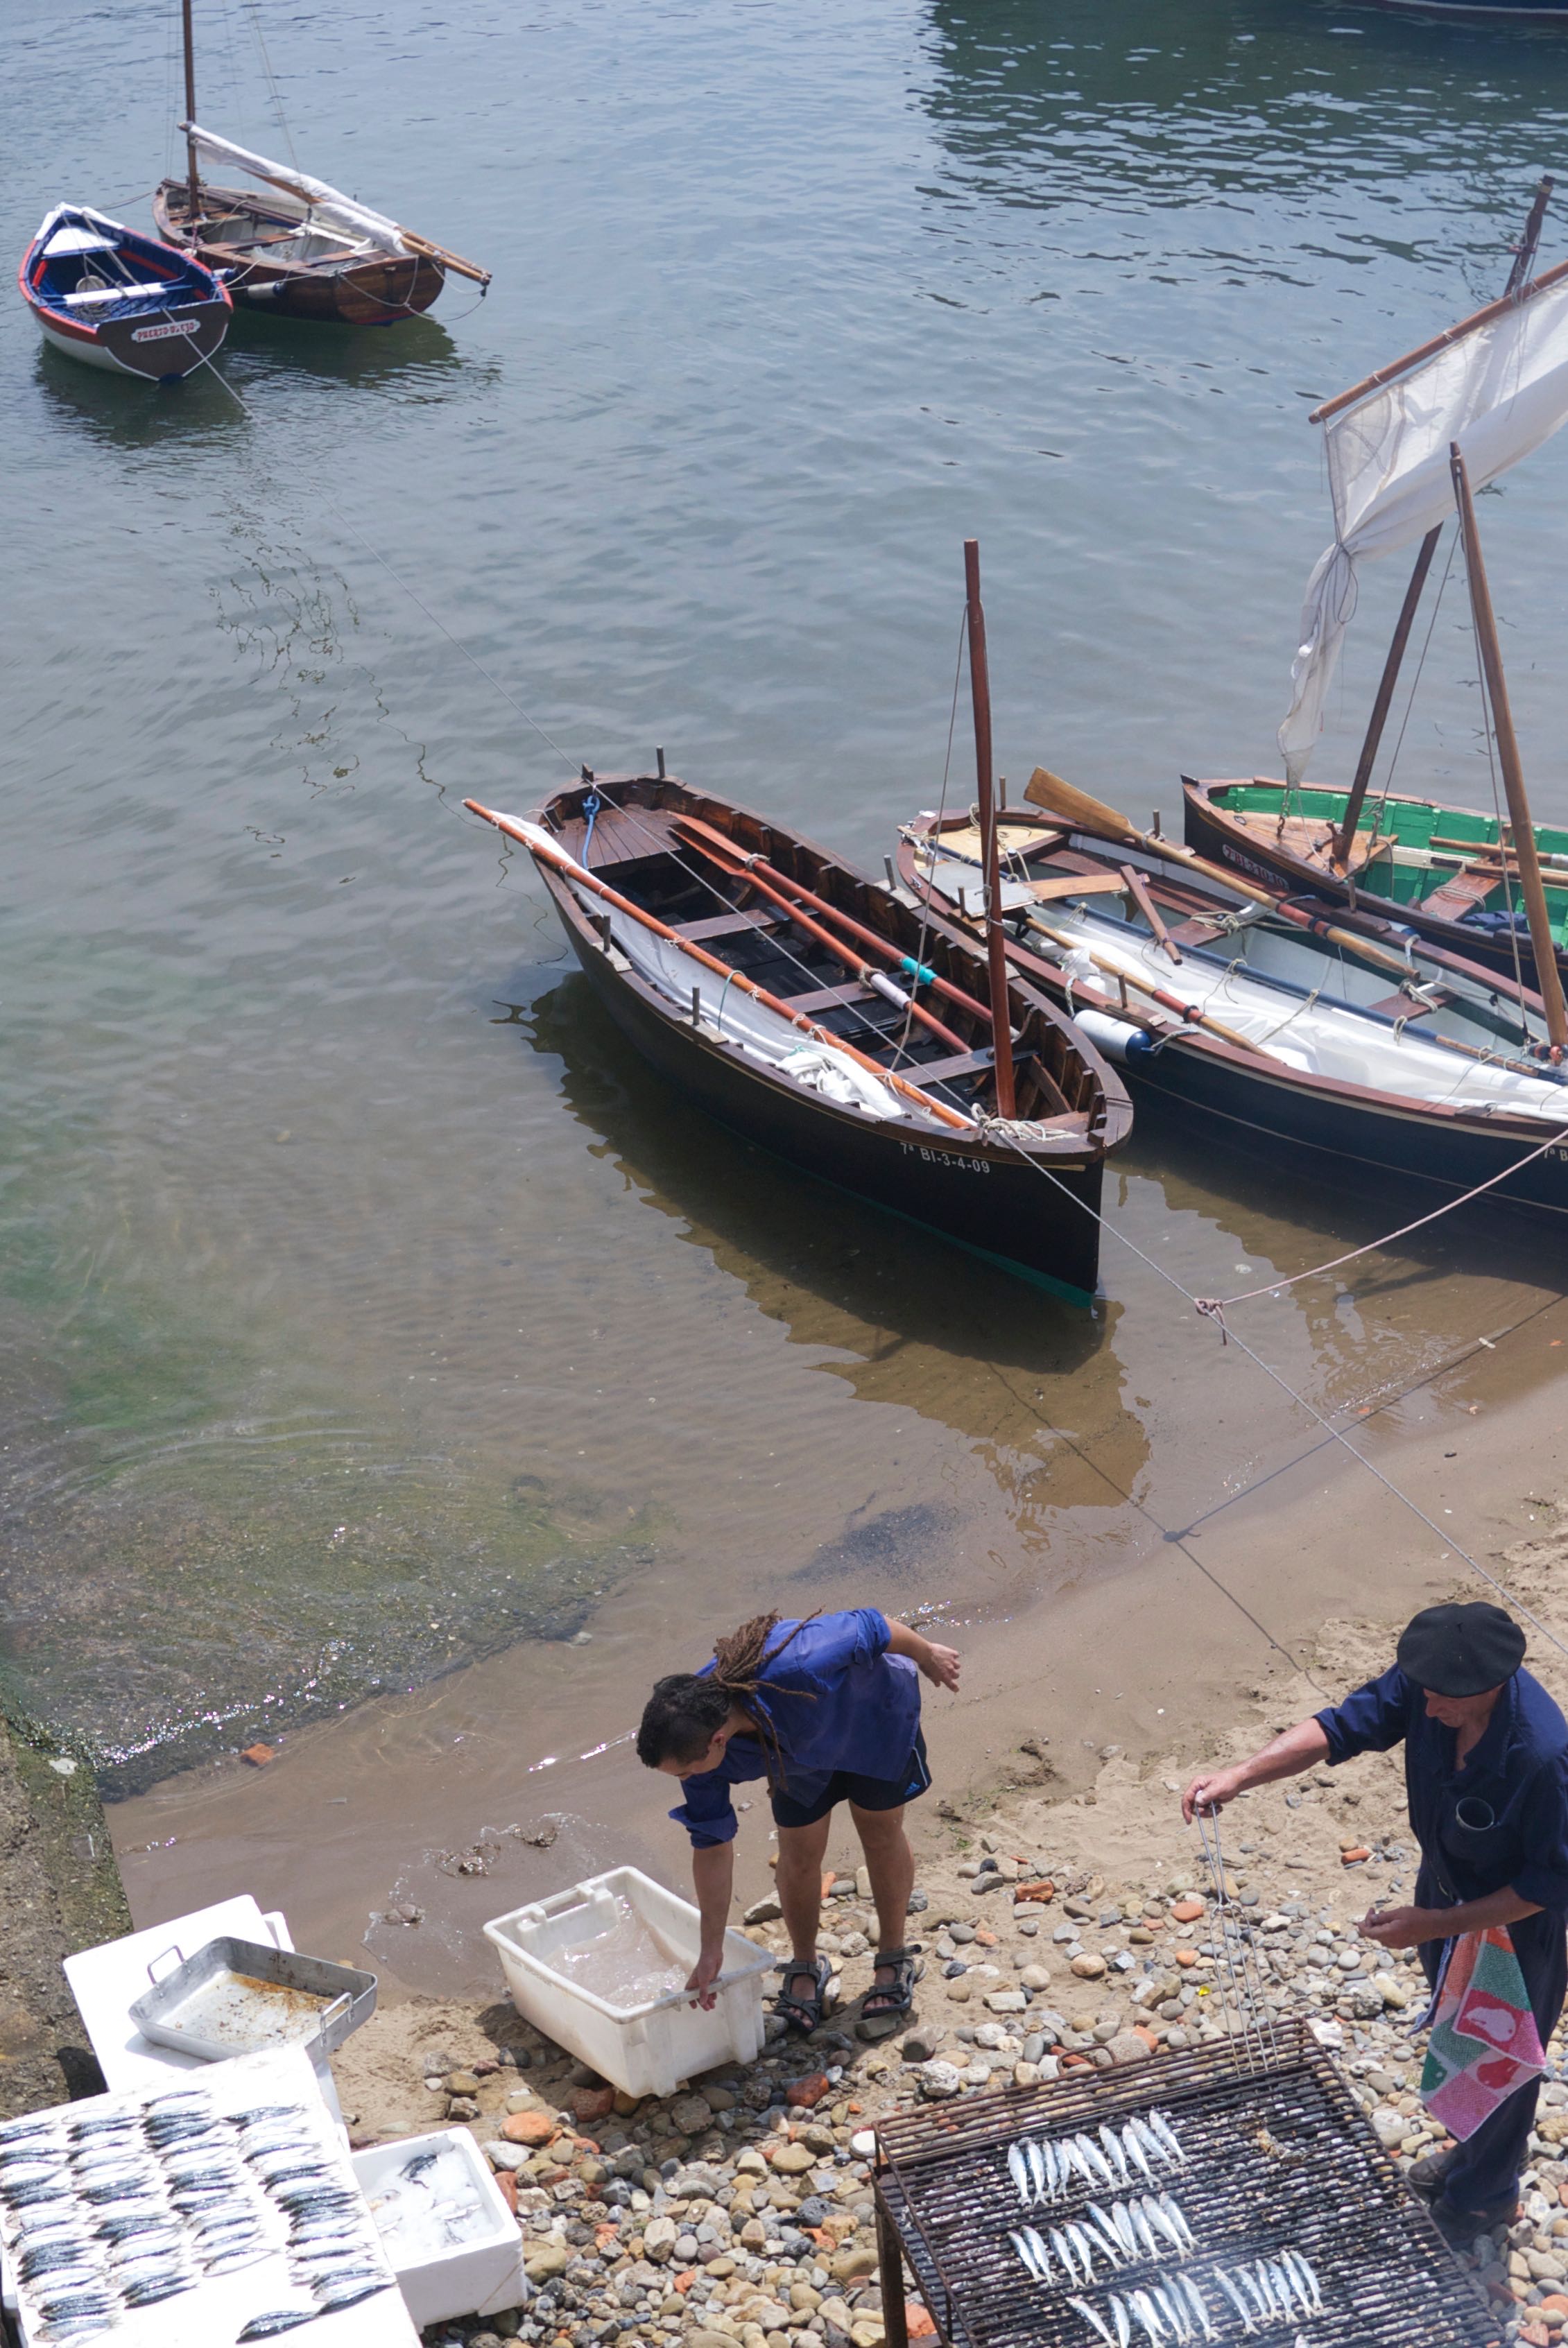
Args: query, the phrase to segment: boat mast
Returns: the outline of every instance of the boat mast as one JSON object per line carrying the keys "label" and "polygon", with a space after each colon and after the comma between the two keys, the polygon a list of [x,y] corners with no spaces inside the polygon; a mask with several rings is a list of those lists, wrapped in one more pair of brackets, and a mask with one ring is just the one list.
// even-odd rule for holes
{"label": "boat mast", "polygon": [[1529,278],[1538,247],[1545,212],[1554,187],[1554,178],[1549,174],[1543,176],[1539,183],[1520,243],[1514,250],[1514,258],[1505,290],[1505,296],[1515,294]]}
{"label": "boat mast", "polygon": [[[185,105],[185,121],[188,126],[195,124],[196,117],[192,11],[192,0],[181,0]],[[187,144],[189,208],[190,223],[193,232],[201,211],[201,206],[196,144],[188,129]]]}
{"label": "boat mast", "polygon": [[1011,1120],[1016,1109],[1005,937],[1000,925],[999,853],[992,767],[991,714],[984,613],[980,596],[978,541],[965,541],[968,644],[976,757],[977,788],[985,881],[985,921],[993,1035],[996,1108],[999,1117]]}
{"label": "boat mast", "polygon": [[1473,499],[1461,450],[1456,441],[1450,444],[1450,466],[1459,512],[1472,608],[1513,838],[1512,843],[1535,960],[1537,989],[1542,1000],[1553,1061],[1568,1051],[1568,1018],[1509,698],[1491,602],[1477,530]]}
{"label": "boat mast", "polygon": [[1347,865],[1411,628],[1441,532],[1440,523],[1427,533],[1419,547],[1377,692],[1345,813],[1330,849],[1330,863],[1342,867]]}

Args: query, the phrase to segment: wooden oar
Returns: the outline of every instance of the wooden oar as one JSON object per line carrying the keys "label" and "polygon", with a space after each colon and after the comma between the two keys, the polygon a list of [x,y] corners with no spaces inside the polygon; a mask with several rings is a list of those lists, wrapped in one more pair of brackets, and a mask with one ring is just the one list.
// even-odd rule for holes
{"label": "wooden oar", "polygon": [[492,279],[492,273],[464,259],[438,243],[418,235],[399,224],[397,228],[397,235],[409,249],[478,283],[486,291]]}
{"label": "wooden oar", "polygon": [[561,849],[538,826],[526,826],[472,799],[465,799],[463,806],[529,850],[531,854],[608,901],[643,927],[674,945],[695,961],[777,1014],[810,1038],[845,1056],[948,1127],[973,1134],[973,1122],[811,1021],[756,983],[611,888]]}
{"label": "wooden oar", "polygon": [[[735,842],[702,820],[683,813],[674,817],[674,828],[690,842],[720,860],[721,852],[732,870],[743,870],[748,879],[761,874],[771,886],[833,920],[849,934],[898,965],[913,970],[914,963],[894,942],[881,935],[753,853],[739,849]],[[933,971],[923,982],[955,1005],[990,1024],[990,1007]]]}
{"label": "wooden oar", "polygon": [[[868,973],[860,953],[813,921],[778,887],[763,876],[769,868],[730,845],[730,852],[725,855],[707,839],[687,837],[687,844],[732,876],[739,879],[780,910],[844,965],[872,984],[883,974]],[[882,983],[892,990],[889,996],[955,1054],[966,1054],[972,1046],[885,977]],[[713,832],[709,838],[721,840],[723,836]]]}
{"label": "wooden oar", "polygon": [[1162,860],[1173,861],[1223,885],[1229,892],[1244,896],[1268,908],[1291,925],[1317,935],[1373,966],[1408,980],[1413,974],[1410,964],[1391,950],[1305,913],[1258,882],[1209,861],[1184,845],[1144,832],[1122,814],[1040,767],[1036,768],[1024,795],[1027,800],[1063,817],[1074,828],[1097,837],[1132,844]]}

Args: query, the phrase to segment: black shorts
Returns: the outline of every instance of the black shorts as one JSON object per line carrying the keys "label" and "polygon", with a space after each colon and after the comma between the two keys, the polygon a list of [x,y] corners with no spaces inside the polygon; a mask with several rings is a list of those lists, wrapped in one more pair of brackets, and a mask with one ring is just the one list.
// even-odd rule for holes
{"label": "black shorts", "polygon": [[896,1778],[885,1779],[847,1771],[834,1771],[820,1792],[810,1800],[797,1801],[786,1792],[775,1792],[771,1797],[772,1818],[779,1828],[800,1828],[818,1822],[842,1800],[849,1800],[866,1812],[893,1810],[922,1795],[932,1784],[923,1734],[917,1727],[913,1747],[903,1769]]}

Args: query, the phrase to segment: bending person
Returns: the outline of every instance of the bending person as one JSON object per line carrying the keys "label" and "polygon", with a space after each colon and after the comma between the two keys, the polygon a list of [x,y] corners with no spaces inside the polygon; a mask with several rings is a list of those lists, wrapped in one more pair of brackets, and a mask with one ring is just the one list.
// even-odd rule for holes
{"label": "bending person", "polygon": [[[1417,1615],[1399,1637],[1395,1667],[1335,1705],[1290,1728],[1243,1764],[1195,1778],[1182,1799],[1183,1818],[1217,1810],[1243,1790],[1404,1742],[1408,1817],[1423,1855],[1413,1905],[1368,1912],[1361,1921],[1362,1934],[1389,1950],[1417,1949],[1429,1984],[1436,1985],[1446,1943],[1459,1936],[1505,1926],[1517,1955],[1543,2050],[1563,2011],[1568,1972],[1568,1722],[1523,1663],[1525,1635],[1501,1608],[1480,1602],[1437,1605]],[[1533,2079],[1509,2096],[1457,2147],[1418,2162],[1408,2181],[1434,2202],[1434,2215],[1449,2240],[1460,2245],[1513,2217],[1540,2085]]]}
{"label": "bending person", "polygon": [[920,1675],[952,1690],[959,1684],[959,1656],[872,1609],[791,1619],[760,1615],[717,1643],[713,1659],[697,1672],[673,1674],[657,1682],[643,1715],[636,1748],[643,1764],[682,1780],[686,1798],[670,1815],[691,1837],[696,1898],[702,1918],[700,1952],[687,1984],[709,2006],[721,1967],[733,1886],[734,1784],[767,1777],[779,1843],[776,1889],[792,1947],[775,2009],[791,2027],[808,2034],[820,2023],[831,1967],[818,1952],[822,1865],[834,1807],[846,1800],[865,1855],[879,1925],[874,1982],[862,2004],[862,2020],[892,2028],[912,2005],[919,1951],[904,1940],[915,1867],[903,1823],[904,1807],[931,1784],[920,1720]]}

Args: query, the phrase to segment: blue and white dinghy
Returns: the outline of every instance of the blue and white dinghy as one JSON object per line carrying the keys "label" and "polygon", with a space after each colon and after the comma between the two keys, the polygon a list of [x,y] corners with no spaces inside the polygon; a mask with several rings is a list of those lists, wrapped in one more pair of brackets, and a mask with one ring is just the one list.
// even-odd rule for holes
{"label": "blue and white dinghy", "polygon": [[23,258],[18,275],[19,288],[47,344],[91,366],[160,383],[177,382],[214,354],[223,342],[233,311],[227,285],[205,264],[84,206],[59,205],[46,216]]}

